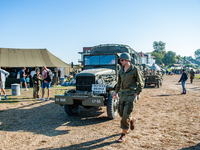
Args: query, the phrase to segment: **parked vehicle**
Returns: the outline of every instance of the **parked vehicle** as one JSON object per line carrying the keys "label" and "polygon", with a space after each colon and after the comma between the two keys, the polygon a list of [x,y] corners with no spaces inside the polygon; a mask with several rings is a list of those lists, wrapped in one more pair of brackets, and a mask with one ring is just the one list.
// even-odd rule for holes
{"label": "parked vehicle", "polygon": [[137,59],[137,53],[130,47],[126,45],[114,44],[106,44],[104,45],[100,45],[93,47],[91,53],[84,55],[83,61],[83,71],[82,71],[76,75],[76,88],[68,91],[63,94],[65,95],[55,95],[55,103],[57,104],[64,105],[64,109],[67,114],[71,116],[77,114],[80,105],[87,109],[93,107],[98,107],[106,105],[107,107],[107,114],[109,119],[115,119],[118,113],[118,108],[119,98],[113,99],[114,90],[118,80],[118,74],[121,67],[119,59],[120,54],[124,52],[128,52],[132,58],[132,63],[135,64]]}

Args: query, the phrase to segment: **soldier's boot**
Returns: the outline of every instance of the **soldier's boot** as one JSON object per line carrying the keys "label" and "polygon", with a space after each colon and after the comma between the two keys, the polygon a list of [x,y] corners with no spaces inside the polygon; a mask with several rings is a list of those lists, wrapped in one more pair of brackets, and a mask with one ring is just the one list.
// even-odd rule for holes
{"label": "soldier's boot", "polygon": [[133,130],[134,130],[135,126],[134,123],[135,125],[136,119],[137,118],[132,118],[132,120],[130,122],[130,129]]}
{"label": "soldier's boot", "polygon": [[125,134],[121,134],[120,138],[117,140],[119,143],[125,142],[126,138]]}

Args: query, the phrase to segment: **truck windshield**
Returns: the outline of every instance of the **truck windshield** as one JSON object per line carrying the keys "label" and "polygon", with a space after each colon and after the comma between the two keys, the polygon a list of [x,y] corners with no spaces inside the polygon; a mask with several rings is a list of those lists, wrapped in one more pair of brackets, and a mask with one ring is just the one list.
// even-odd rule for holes
{"label": "truck windshield", "polygon": [[98,56],[85,56],[84,60],[85,58],[85,65],[111,65],[116,64],[115,57],[115,55],[102,55]]}

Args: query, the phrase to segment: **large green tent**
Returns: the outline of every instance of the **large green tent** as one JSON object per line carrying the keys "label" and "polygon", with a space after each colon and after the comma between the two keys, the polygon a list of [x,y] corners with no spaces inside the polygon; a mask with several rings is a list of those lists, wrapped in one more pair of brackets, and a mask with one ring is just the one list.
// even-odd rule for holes
{"label": "large green tent", "polygon": [[0,66],[3,67],[8,67],[12,68],[19,67],[40,67],[44,66],[51,67],[67,67],[71,66],[55,56],[46,49],[22,49],[4,48],[0,48]]}

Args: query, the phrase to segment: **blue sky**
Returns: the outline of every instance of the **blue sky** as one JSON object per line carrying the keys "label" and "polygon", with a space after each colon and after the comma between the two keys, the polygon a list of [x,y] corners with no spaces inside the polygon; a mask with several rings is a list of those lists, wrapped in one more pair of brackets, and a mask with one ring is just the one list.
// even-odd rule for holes
{"label": "blue sky", "polygon": [[77,65],[80,54],[77,53],[81,51],[83,47],[88,47],[103,44],[125,44],[130,46],[138,52],[149,52],[153,51],[153,41],[162,41],[166,43],[166,51],[173,50],[177,55],[186,56],[194,56],[194,51],[200,48],[200,0],[0,0],[0,47],[7,48],[46,48],[52,53],[67,63],[73,62]]}

